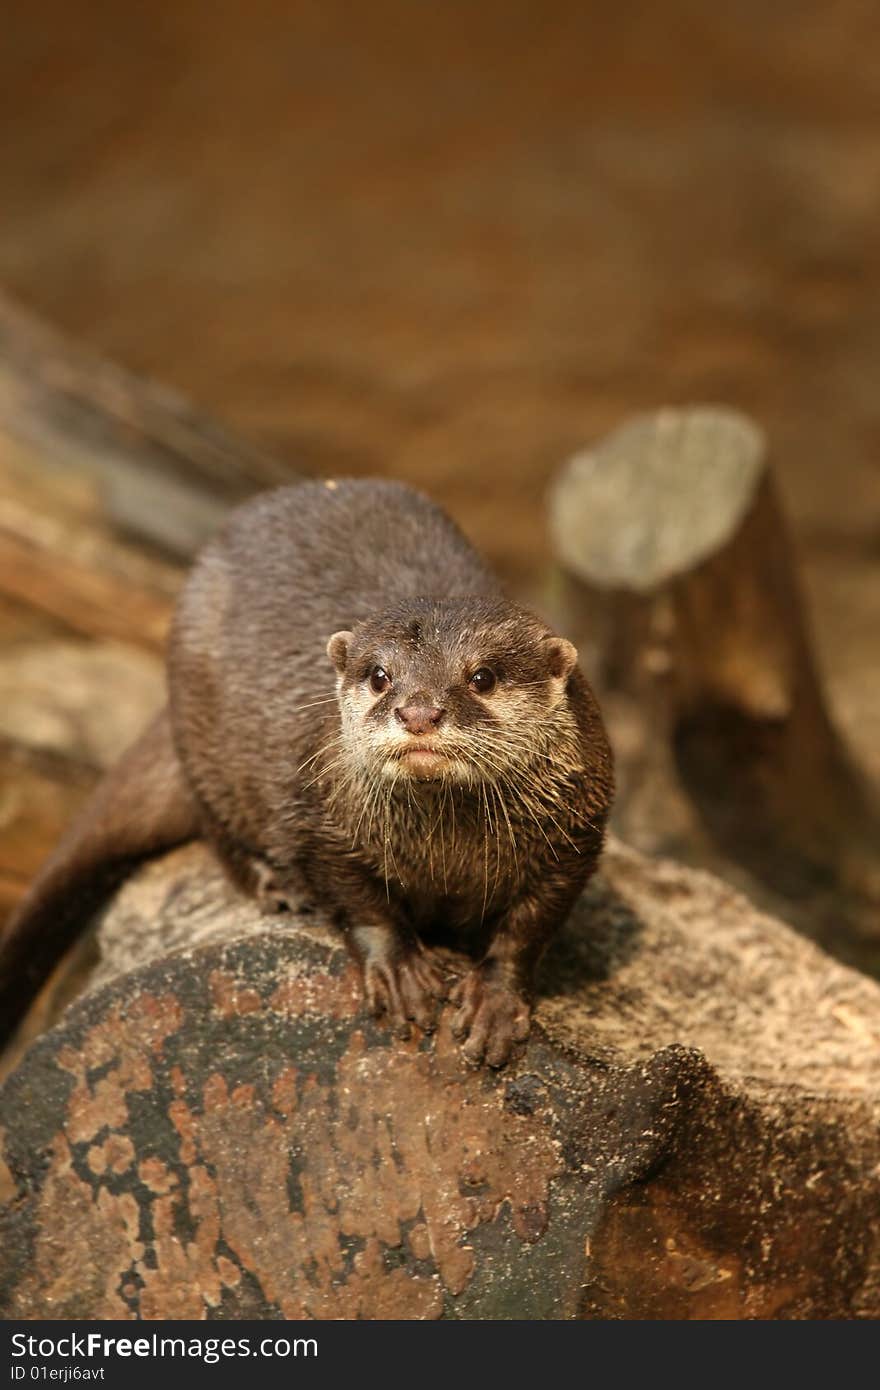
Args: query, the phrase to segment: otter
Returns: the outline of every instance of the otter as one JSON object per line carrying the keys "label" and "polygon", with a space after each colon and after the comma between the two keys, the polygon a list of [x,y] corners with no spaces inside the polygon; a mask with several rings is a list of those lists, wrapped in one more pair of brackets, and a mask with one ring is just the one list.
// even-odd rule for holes
{"label": "otter", "polygon": [[[168,644],[168,705],[106,779],[38,876],[13,918],[0,949],[0,1025],[7,1034],[84,921],[138,861],[193,838],[206,838],[233,880],[269,913],[282,911],[305,892],[326,904],[360,966],[367,1005],[399,1034],[433,1027],[440,1000],[452,997],[454,1030],[469,1063],[501,1066],[528,1035],[535,965],[598,863],[613,789],[612,758],[600,711],[570,642],[505,597],[495,576],[447,515],[421,493],[391,480],[305,482],[260,494],[237,509],[196,560],[177,603]],[[435,947],[446,940],[465,944],[474,965],[450,990]]]}

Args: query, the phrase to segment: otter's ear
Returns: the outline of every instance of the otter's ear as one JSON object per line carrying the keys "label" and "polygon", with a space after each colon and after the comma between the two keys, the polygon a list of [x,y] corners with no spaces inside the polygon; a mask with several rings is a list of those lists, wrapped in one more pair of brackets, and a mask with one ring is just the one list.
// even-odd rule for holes
{"label": "otter's ear", "polygon": [[352,641],[353,635],[351,631],[342,630],[333,634],[329,640],[326,648],[328,657],[333,664],[338,674],[344,674],[349,645]]}
{"label": "otter's ear", "polygon": [[562,683],[566,681],[577,663],[578,655],[577,650],[573,644],[564,638],[553,635],[543,639],[542,646],[550,676]]}

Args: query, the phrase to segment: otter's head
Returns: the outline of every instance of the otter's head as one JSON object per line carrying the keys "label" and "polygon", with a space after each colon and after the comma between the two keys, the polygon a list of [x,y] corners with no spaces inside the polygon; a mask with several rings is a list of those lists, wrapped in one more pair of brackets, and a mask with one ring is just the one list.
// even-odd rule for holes
{"label": "otter's head", "polygon": [[367,776],[468,785],[505,780],[529,764],[543,743],[542,735],[563,716],[566,686],[578,656],[571,643],[549,631],[535,616],[503,600],[485,598],[410,600],[331,637],[326,650],[336,670],[344,740],[348,753]]}

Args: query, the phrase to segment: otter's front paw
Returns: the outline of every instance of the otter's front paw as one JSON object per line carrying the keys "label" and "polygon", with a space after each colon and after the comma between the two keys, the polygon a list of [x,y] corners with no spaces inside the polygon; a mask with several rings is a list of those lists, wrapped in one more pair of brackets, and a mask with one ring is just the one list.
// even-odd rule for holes
{"label": "otter's front paw", "polygon": [[491,966],[482,965],[471,970],[455,987],[449,998],[458,1006],[452,1022],[452,1032],[458,1038],[467,1039],[462,1049],[465,1058],[471,1065],[479,1065],[483,1059],[492,1067],[502,1067],[509,1058],[514,1043],[523,1041],[528,1037],[531,1015],[530,1005],[523,995],[508,982],[493,973]]}
{"label": "otter's front paw", "polygon": [[384,955],[375,955],[367,958],[363,965],[364,986],[369,1010],[376,1017],[386,1014],[396,1034],[404,1039],[410,1032],[408,1020],[412,1020],[425,1032],[433,1031],[435,1024],[435,1004],[446,997],[448,988],[444,974],[433,957],[423,950],[413,950],[392,958]]}
{"label": "otter's front paw", "polygon": [[291,911],[291,903],[280,883],[273,868],[264,860],[255,858],[252,862],[254,881],[254,895],[261,913],[265,915],[275,915]]}

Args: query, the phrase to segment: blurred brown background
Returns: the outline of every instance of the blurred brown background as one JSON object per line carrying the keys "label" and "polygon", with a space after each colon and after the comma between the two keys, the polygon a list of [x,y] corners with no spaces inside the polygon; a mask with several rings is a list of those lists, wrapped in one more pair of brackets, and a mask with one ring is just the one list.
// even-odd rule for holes
{"label": "blurred brown background", "polygon": [[427,485],[523,588],[533,582],[544,553],[542,498],[550,473],[568,454],[637,410],[669,402],[726,401],[750,412],[767,427],[803,566],[834,709],[864,762],[880,772],[880,673],[876,640],[880,546],[880,237],[880,9],[866,0],[715,7],[688,0],[613,4],[375,0],[369,5],[291,0],[103,6],[88,0],[6,0],[0,49],[0,284],[40,313],[122,363],[181,387],[206,409],[265,442],[304,470],[395,473]]}

